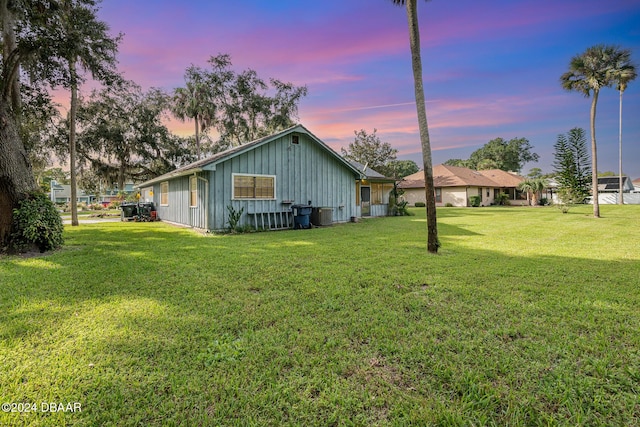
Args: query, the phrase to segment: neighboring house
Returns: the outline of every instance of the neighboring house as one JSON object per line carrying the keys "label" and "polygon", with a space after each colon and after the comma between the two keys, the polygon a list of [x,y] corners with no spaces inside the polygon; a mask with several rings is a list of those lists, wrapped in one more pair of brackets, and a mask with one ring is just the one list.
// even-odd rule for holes
{"label": "neighboring house", "polygon": [[[470,196],[481,196],[481,206],[487,206],[495,203],[496,198],[502,193],[508,194],[509,203],[517,205],[528,205],[527,195],[517,189],[518,184],[525,179],[516,174],[496,169],[477,171],[462,167],[450,166],[440,164],[433,168],[436,206],[444,206],[448,204],[455,206],[470,206]],[[412,205],[418,202],[425,202],[425,187],[423,170],[406,177],[399,183],[398,187],[404,190],[403,198]]]}
{"label": "neighboring house", "polygon": [[[598,199],[600,204],[619,204],[619,176],[610,176],[608,177],[598,177]],[[636,193],[635,188],[629,177],[623,175],[623,198],[624,204],[640,204],[640,194]],[[590,197],[590,204],[592,199]]]}
{"label": "neighboring house", "polygon": [[112,202],[116,201],[120,201],[122,197],[122,193],[128,195],[136,191],[135,186],[133,182],[128,182],[124,184],[124,188],[122,191],[117,188],[117,184],[114,184],[114,186],[109,188],[103,189],[100,191],[101,195],[101,203],[106,206]]}
{"label": "neighboring house", "polygon": [[297,204],[331,209],[331,222],[346,222],[357,215],[355,182],[363,177],[359,170],[301,125],[297,125],[281,132],[235,147],[185,166],[136,186],[141,192],[141,198],[155,203],[161,219],[201,229],[220,230],[228,227],[229,211],[242,212],[238,225],[247,225],[262,229],[279,229],[290,228],[293,224],[292,207]]}
{"label": "neighboring house", "polygon": [[370,216],[374,217],[379,216],[387,216],[389,213],[389,196],[393,189],[395,181],[393,178],[388,178],[367,166],[353,160],[348,160],[355,168],[361,172],[364,178],[356,180],[356,216],[361,217],[365,217]]}
{"label": "neighboring house", "polygon": [[[63,204],[71,202],[71,185],[61,184],[57,183],[54,179],[50,183],[50,200],[57,204]],[[77,203],[84,203],[89,204],[95,202],[96,196],[92,194],[88,194],[84,189],[77,188],[77,196],[76,194]]]}
{"label": "neighboring house", "polygon": [[[598,193],[619,193],[619,176],[609,176],[607,177],[598,177]],[[630,192],[634,190],[634,186],[628,176],[623,176],[623,192],[626,193]]]}
{"label": "neighboring house", "polygon": [[559,189],[559,184],[555,178],[550,178],[545,181],[547,181],[547,186],[542,192],[540,197],[545,198],[551,203],[559,203],[558,193]]}
{"label": "neighboring house", "polygon": [[632,183],[634,187],[634,192],[639,193],[640,193],[640,178],[633,180]]}

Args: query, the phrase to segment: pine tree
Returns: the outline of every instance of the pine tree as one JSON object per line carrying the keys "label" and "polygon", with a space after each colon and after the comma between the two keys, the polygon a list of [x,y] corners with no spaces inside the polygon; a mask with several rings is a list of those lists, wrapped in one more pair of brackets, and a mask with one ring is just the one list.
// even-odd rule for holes
{"label": "pine tree", "polygon": [[591,171],[589,164],[590,160],[588,154],[586,143],[585,131],[579,127],[569,130],[568,137],[562,134],[558,135],[557,141],[554,145],[554,155],[555,159],[553,165],[556,172],[556,178],[561,189],[570,189],[573,193],[578,195],[582,198],[587,198],[590,194]]}

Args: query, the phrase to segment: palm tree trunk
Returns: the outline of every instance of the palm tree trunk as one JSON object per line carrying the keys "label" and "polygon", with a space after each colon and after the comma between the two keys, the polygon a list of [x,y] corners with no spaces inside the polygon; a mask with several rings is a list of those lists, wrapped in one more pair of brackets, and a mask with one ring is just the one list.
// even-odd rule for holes
{"label": "palm tree trunk", "polygon": [[599,90],[594,90],[590,114],[591,145],[592,155],[592,189],[593,211],[594,218],[600,218],[598,194],[597,152],[595,128],[596,112],[596,108],[599,92]]}
{"label": "palm tree trunk", "polygon": [[428,234],[427,239],[427,249],[429,253],[437,253],[439,246],[437,227],[437,221],[435,199],[435,192],[433,176],[430,140],[426,112],[424,91],[423,86],[419,28],[417,14],[417,4],[416,0],[406,0],[406,6],[408,21],[411,53],[412,57],[412,64],[414,79],[414,84],[419,130],[421,141],[425,186],[427,229]]}
{"label": "palm tree trunk", "polygon": [[79,226],[77,207],[77,188],[76,165],[76,122],[77,100],[77,91],[76,58],[72,57],[69,61],[69,65],[71,77],[71,102],[69,114],[69,140],[70,162],[70,176],[71,198],[71,226]]}
{"label": "palm tree trunk", "polygon": [[622,205],[624,204],[623,187],[623,181],[622,172],[623,174],[622,165],[622,108],[623,90],[620,90],[619,93],[619,195],[618,204]]}
{"label": "palm tree trunk", "polygon": [[196,144],[197,160],[200,160],[201,156],[200,148],[199,127],[199,122],[197,113],[194,117],[195,125],[195,140]]}

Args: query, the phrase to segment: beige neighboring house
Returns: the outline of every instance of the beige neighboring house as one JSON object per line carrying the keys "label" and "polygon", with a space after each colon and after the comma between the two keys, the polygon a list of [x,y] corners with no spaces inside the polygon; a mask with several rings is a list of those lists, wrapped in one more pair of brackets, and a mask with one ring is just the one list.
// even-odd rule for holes
{"label": "beige neighboring house", "polygon": [[[498,169],[477,171],[462,167],[450,166],[440,164],[433,168],[434,182],[436,201],[436,206],[444,206],[448,204],[460,207],[470,206],[470,196],[481,196],[481,206],[488,206],[495,203],[496,198],[502,193],[507,194],[511,205],[528,205],[527,195],[516,188],[525,178],[514,173],[502,171]],[[417,202],[425,202],[425,194],[424,175],[423,170],[405,177],[397,186],[404,190],[403,198],[412,206]]]}

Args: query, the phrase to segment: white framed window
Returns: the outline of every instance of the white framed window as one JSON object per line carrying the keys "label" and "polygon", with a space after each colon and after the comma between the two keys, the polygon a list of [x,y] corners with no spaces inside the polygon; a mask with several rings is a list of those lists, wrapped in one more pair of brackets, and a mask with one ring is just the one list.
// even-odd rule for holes
{"label": "white framed window", "polygon": [[197,200],[198,202],[198,188],[197,177],[195,176],[191,176],[189,182],[189,195],[190,193],[189,199],[190,207],[197,207],[198,205]]}
{"label": "white framed window", "polygon": [[160,205],[163,206],[168,206],[169,204],[169,183],[170,182],[166,181],[160,183]]}
{"label": "white framed window", "polygon": [[275,181],[276,177],[272,175],[259,175],[237,174],[232,174],[233,178],[233,187],[232,189],[233,199],[275,199]]}

